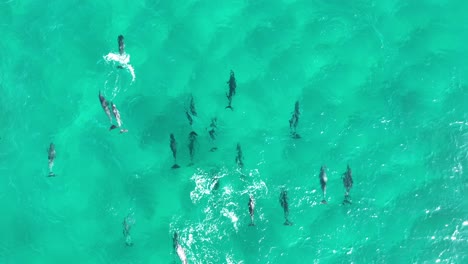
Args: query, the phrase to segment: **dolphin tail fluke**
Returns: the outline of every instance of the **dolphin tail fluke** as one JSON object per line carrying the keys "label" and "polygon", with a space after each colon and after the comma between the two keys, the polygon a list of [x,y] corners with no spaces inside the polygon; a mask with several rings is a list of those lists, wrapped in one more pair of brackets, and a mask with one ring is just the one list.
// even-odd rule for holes
{"label": "dolphin tail fluke", "polygon": [[294,132],[292,134],[292,138],[295,139],[300,139],[301,137],[298,133]]}
{"label": "dolphin tail fluke", "polygon": [[214,147],[210,149],[210,152],[215,152],[217,149],[217,147]]}
{"label": "dolphin tail fluke", "polygon": [[256,225],[252,222],[248,225],[250,226],[254,226]]}
{"label": "dolphin tail fluke", "polygon": [[189,167],[194,165],[193,161],[192,163],[191,161],[188,165]]}
{"label": "dolphin tail fluke", "polygon": [[55,177],[56,176],[54,172],[49,172],[48,177]]}
{"label": "dolphin tail fluke", "polygon": [[130,247],[133,246],[133,243],[130,235],[126,235],[126,237],[125,242],[126,246]]}
{"label": "dolphin tail fluke", "polygon": [[230,105],[229,105],[224,108],[226,109],[231,109],[233,112],[233,107]]}
{"label": "dolphin tail fluke", "polygon": [[118,127],[115,125],[111,125],[109,129],[109,130],[113,130],[114,129]]}
{"label": "dolphin tail fluke", "polygon": [[175,164],[170,168],[175,169],[177,169],[181,167],[177,164]]}
{"label": "dolphin tail fluke", "polygon": [[288,226],[292,226],[292,224],[294,223],[290,222],[287,218],[284,223],[284,225]]}
{"label": "dolphin tail fluke", "polygon": [[321,202],[323,204],[327,204],[327,202],[324,198]]}
{"label": "dolphin tail fluke", "polygon": [[347,204],[351,204],[351,201],[349,199],[349,195],[345,195],[345,197],[343,201],[343,205]]}

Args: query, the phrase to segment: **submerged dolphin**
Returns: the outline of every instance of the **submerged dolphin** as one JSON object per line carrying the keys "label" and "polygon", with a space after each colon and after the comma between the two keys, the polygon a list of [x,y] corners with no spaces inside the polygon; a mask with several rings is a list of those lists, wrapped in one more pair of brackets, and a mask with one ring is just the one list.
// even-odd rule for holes
{"label": "submerged dolphin", "polygon": [[[214,145],[214,142],[216,139],[217,120],[217,118],[216,117],[214,118],[212,118],[210,126],[209,135]],[[209,150],[212,152],[216,151],[218,147],[214,146]]]}
{"label": "submerged dolphin", "polygon": [[54,161],[56,156],[55,145],[52,143],[51,142],[48,151],[48,162],[49,172],[48,177],[54,177],[55,175],[53,171]]}
{"label": "submerged dolphin", "polygon": [[290,127],[291,136],[296,139],[298,139],[302,137],[296,132],[298,123],[299,122],[300,112],[299,105],[299,101],[296,101],[295,104],[295,108],[291,118],[289,121]]}
{"label": "submerged dolphin", "polygon": [[125,238],[125,242],[127,246],[133,246],[133,243],[130,235],[130,231],[132,226],[135,222],[135,220],[131,217],[130,213],[126,218],[125,216],[123,223],[122,222],[123,228],[123,234]]}
{"label": "submerged dolphin", "polygon": [[236,148],[237,150],[237,155],[235,160],[238,166],[238,167],[243,168],[244,165],[243,160],[243,156],[241,147],[239,143],[238,143]]}
{"label": "submerged dolphin", "polygon": [[236,92],[236,88],[237,86],[234,72],[231,69],[230,73],[230,77],[227,83],[229,86],[229,91],[226,95],[226,96],[228,99],[228,106],[225,107],[233,110],[232,105],[232,99]]}
{"label": "submerged dolphin", "polygon": [[189,122],[189,125],[192,126],[193,122],[193,118],[192,117],[189,113],[188,111],[185,111],[186,116]]}
{"label": "submerged dolphin", "polygon": [[284,225],[292,225],[292,221],[291,223],[288,218],[289,214],[289,209],[287,191],[283,189],[282,188],[279,200],[284,212],[284,214],[285,220]]}
{"label": "submerged dolphin", "polygon": [[347,169],[345,173],[343,173],[342,178],[345,189],[345,195],[344,199],[343,204],[350,204],[351,202],[349,199],[349,192],[353,185],[352,173],[351,169],[349,165],[347,165]]}
{"label": "submerged dolphin", "polygon": [[190,112],[193,116],[197,116],[197,112],[195,107],[195,103],[194,100],[193,95],[191,95],[190,104]]}
{"label": "submerged dolphin", "polygon": [[195,145],[197,140],[197,136],[198,136],[196,132],[193,131],[189,133],[189,146],[188,144],[189,149],[190,159],[191,162],[190,162],[189,166],[193,165],[193,159],[195,151]]}
{"label": "submerged dolphin", "polygon": [[177,164],[177,143],[173,134],[171,132],[170,137],[170,147],[173,155],[174,161],[174,166],[173,164],[172,169],[176,169],[181,167]]}

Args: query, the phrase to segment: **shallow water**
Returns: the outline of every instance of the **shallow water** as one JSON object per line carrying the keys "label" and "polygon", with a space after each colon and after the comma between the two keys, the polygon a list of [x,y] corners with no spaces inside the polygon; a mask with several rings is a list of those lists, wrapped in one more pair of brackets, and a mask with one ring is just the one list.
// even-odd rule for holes
{"label": "shallow water", "polygon": [[[3,127],[0,137],[0,189],[3,235],[0,241],[0,263],[179,263],[172,244],[172,234],[176,231],[190,263],[464,263],[468,261],[468,182],[465,169],[468,165],[468,109],[466,28],[468,5],[463,1],[263,1],[47,1],[0,1],[0,28],[3,40],[0,44],[0,118]],[[109,131],[109,122],[97,99],[99,91],[118,106],[127,134]],[[123,33],[136,77],[104,60],[105,55],[118,52],[117,36]],[[352,205],[342,206],[344,188],[340,177],[348,163],[353,170]],[[300,102],[301,114],[297,131],[303,138],[295,140],[289,136],[289,123],[296,99]],[[237,85],[232,111],[225,109],[229,70],[235,70]],[[281,188],[288,189],[291,226],[284,226],[283,212],[278,200]],[[328,167],[327,205],[320,204],[322,197],[318,176],[321,164]],[[56,143],[55,178],[48,178],[47,151],[50,142]],[[193,165],[189,167],[188,134],[192,129],[199,134]],[[135,221],[130,231],[133,247],[126,247],[122,223],[129,214]],[[173,163],[168,134],[173,133],[178,143],[178,170],[170,170]],[[185,115],[192,93],[198,114],[191,128]],[[248,198],[252,193],[256,200],[255,227],[249,227]],[[208,131],[212,117],[218,118],[217,140],[212,143]],[[245,167],[239,171],[235,162],[237,143],[241,143]],[[212,190],[213,177],[220,177],[219,190]],[[209,152],[214,143],[219,150]]]}

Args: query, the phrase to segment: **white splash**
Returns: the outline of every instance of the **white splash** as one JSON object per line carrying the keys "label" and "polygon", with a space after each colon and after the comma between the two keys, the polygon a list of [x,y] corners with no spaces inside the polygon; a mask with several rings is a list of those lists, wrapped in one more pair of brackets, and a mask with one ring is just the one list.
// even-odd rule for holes
{"label": "white splash", "polygon": [[231,221],[235,230],[238,231],[237,222],[238,222],[238,218],[234,212],[233,211],[229,211],[227,208],[223,208],[222,211],[223,216],[224,216],[231,219]]}
{"label": "white splash", "polygon": [[198,173],[194,173],[194,174],[191,179],[192,180],[193,180],[195,184],[195,188],[190,194],[191,199],[194,204],[198,203],[203,197],[210,194],[210,184],[209,180],[206,175],[206,173],[202,171],[198,171]]}
{"label": "white splash", "polygon": [[110,53],[103,57],[106,61],[107,62],[112,62],[117,63],[123,68],[129,71],[132,76],[132,82],[135,81],[136,78],[134,68],[129,64],[130,60],[130,55],[126,53],[122,54],[123,55],[112,53]]}

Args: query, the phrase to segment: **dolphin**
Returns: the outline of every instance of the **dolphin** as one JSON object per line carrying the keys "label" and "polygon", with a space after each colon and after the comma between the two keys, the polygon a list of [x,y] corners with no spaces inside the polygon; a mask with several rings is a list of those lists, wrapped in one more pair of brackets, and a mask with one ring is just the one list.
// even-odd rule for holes
{"label": "dolphin", "polygon": [[119,53],[120,55],[124,55],[125,53],[125,46],[124,39],[123,35],[119,35],[118,37],[118,41]]}
{"label": "dolphin", "polygon": [[239,143],[237,145],[237,155],[235,160],[237,164],[240,168],[243,168],[244,165],[243,160],[243,156],[241,147]]}
{"label": "dolphin", "polygon": [[347,168],[347,169],[345,173],[343,173],[342,178],[345,189],[345,195],[344,199],[343,204],[351,204],[351,202],[349,199],[349,193],[353,185],[352,172],[350,167],[348,163]]}
{"label": "dolphin", "polygon": [[289,209],[287,191],[283,189],[282,188],[279,200],[284,212],[284,214],[285,220],[284,225],[292,225],[292,221],[291,223],[288,219],[289,213]]}
{"label": "dolphin", "polygon": [[181,167],[178,165],[177,164],[177,157],[176,159],[177,151],[177,143],[173,134],[171,132],[170,137],[170,146],[174,159],[174,166],[173,164],[172,169],[176,169]]}
{"label": "dolphin", "polygon": [[189,149],[191,164],[190,162],[189,166],[193,165],[193,160],[195,149],[195,144],[197,140],[197,136],[198,136],[196,132],[193,131],[189,133],[189,146],[188,144]]}
{"label": "dolphin", "polygon": [[130,235],[130,231],[132,226],[135,222],[135,220],[131,217],[130,213],[126,218],[125,216],[123,223],[122,222],[123,228],[123,236],[124,234],[126,246],[133,246],[133,243]]}
{"label": "dolphin", "polygon": [[[124,39],[123,35],[119,35],[118,38],[118,42],[119,52],[120,56],[126,55],[125,54],[125,46]],[[117,68],[120,69],[124,69],[124,67],[122,65],[118,65]]]}
{"label": "dolphin", "polygon": [[299,105],[299,101],[296,101],[295,104],[295,108],[291,118],[289,121],[291,134],[292,138],[298,139],[302,137],[296,132],[298,123],[299,122],[300,112]]}
{"label": "dolphin", "polygon": [[226,95],[227,98],[229,103],[227,107],[226,105],[226,109],[228,108],[232,110],[233,110],[232,105],[232,99],[236,92],[236,86],[237,88],[236,82],[235,75],[233,71],[231,69],[230,73],[230,77],[227,83],[229,86],[229,91]]}
{"label": "dolphin", "polygon": [[49,172],[48,177],[54,177],[55,175],[53,171],[54,161],[56,156],[55,145],[52,143],[51,142],[48,151],[48,162]]}
{"label": "dolphin", "polygon": [[[119,111],[118,110],[116,107],[116,105],[111,102],[112,110],[113,113],[116,119],[119,128],[120,127],[122,126],[122,123]],[[121,128],[120,133],[125,133],[129,131],[126,129],[122,129]],[[113,125],[112,125],[110,129],[111,130],[117,128],[117,126]]]}
{"label": "dolphin", "polygon": [[112,121],[112,119],[111,114],[109,109],[107,100],[105,98],[101,93],[101,91],[99,91],[99,99],[102,107],[108,117],[111,123]]}
{"label": "dolphin", "polygon": [[112,118],[111,113],[109,108],[108,103],[105,98],[101,93],[99,90],[99,98],[101,105],[107,116],[108,117],[111,124],[110,130],[114,129],[115,127],[112,123]]}
{"label": "dolphin", "polygon": [[[216,116],[215,118],[212,118],[210,126],[209,135],[212,141],[214,142],[216,139],[217,120]],[[210,151],[213,152],[217,150],[217,147],[215,146],[211,148]]]}
{"label": "dolphin", "polygon": [[191,95],[190,104],[190,112],[193,116],[197,116],[197,114],[194,101],[193,95]]}
{"label": "dolphin", "polygon": [[323,200],[320,202],[323,204],[327,204],[326,197],[326,186],[328,178],[327,177],[326,170],[326,166],[321,166],[320,170],[320,174],[319,175],[321,187],[323,195]]}
{"label": "dolphin", "polygon": [[193,122],[193,118],[192,117],[189,113],[188,111],[185,111],[186,116],[189,122],[189,125],[192,126]]}
{"label": "dolphin", "polygon": [[253,226],[255,225],[254,222],[254,216],[255,204],[255,200],[253,196],[254,195],[250,195],[250,196],[248,204],[250,217],[251,221],[249,225],[249,226]]}
{"label": "dolphin", "polygon": [[178,235],[177,232],[174,232],[173,239],[173,246],[182,264],[187,264],[187,258],[185,254],[184,250],[180,244],[178,239]]}
{"label": "dolphin", "polygon": [[215,175],[212,179],[211,188],[212,191],[217,191],[219,189],[220,183],[220,177],[216,176]]}

